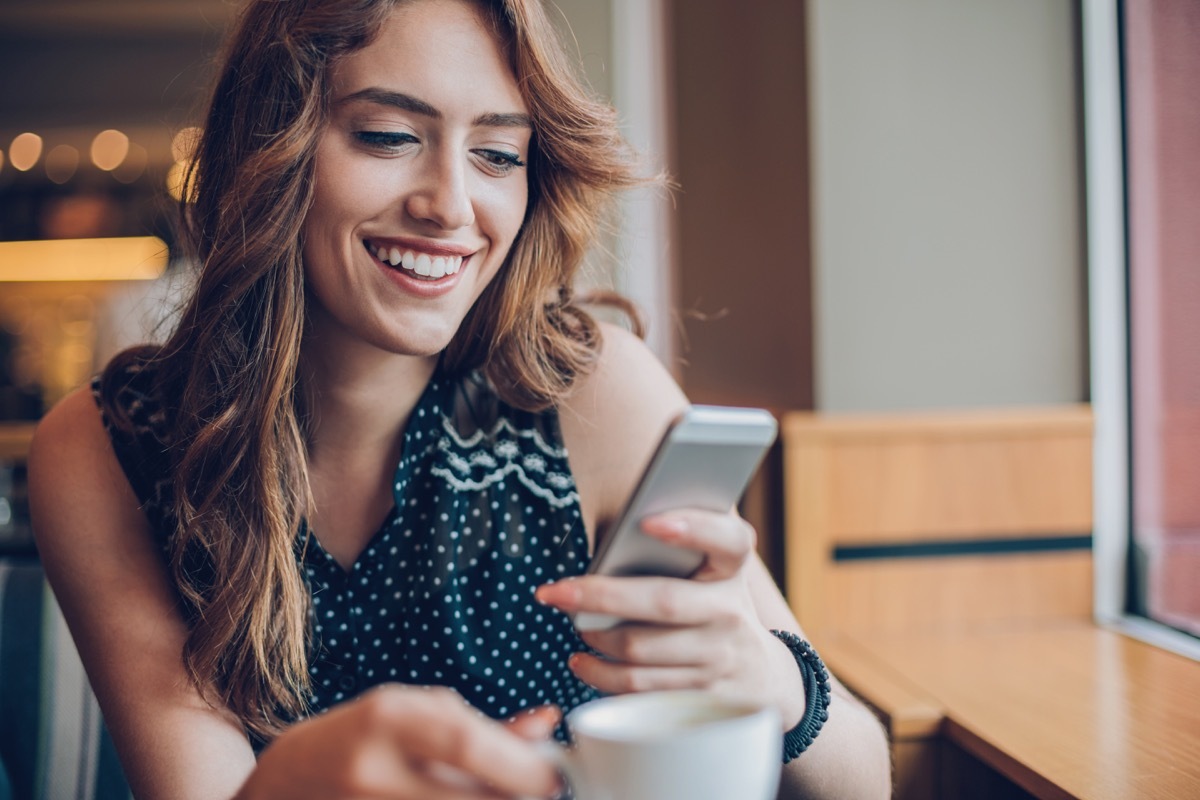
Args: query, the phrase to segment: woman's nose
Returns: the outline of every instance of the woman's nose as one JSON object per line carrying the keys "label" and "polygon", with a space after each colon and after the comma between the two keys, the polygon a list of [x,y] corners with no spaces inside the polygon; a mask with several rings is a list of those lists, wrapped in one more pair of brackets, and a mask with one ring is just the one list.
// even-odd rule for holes
{"label": "woman's nose", "polygon": [[431,162],[421,176],[420,184],[409,196],[407,203],[408,213],[417,219],[430,222],[445,230],[456,230],[471,225],[474,221],[474,209],[467,181],[466,165],[457,159],[443,158]]}

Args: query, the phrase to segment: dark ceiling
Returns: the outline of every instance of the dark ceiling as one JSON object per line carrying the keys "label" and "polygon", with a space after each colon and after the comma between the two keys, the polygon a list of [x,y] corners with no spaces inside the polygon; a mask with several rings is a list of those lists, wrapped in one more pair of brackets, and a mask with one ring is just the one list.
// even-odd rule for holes
{"label": "dark ceiling", "polygon": [[[0,240],[156,234],[169,241],[174,204],[167,196],[173,160],[171,142],[177,131],[200,120],[215,53],[237,7],[237,0],[0,0]],[[92,165],[89,152],[97,133],[112,128],[127,134],[130,146],[126,169],[106,173]],[[43,139],[39,159],[28,171],[20,171],[9,157],[14,138],[23,132],[33,132]],[[74,162],[52,174],[50,164],[58,152]]]}
{"label": "dark ceiling", "polygon": [[0,0],[0,148],[5,148],[13,136],[28,129],[48,137],[69,138],[76,129],[80,137],[109,127],[128,131],[178,128],[199,118],[213,56],[237,5],[225,0]]}

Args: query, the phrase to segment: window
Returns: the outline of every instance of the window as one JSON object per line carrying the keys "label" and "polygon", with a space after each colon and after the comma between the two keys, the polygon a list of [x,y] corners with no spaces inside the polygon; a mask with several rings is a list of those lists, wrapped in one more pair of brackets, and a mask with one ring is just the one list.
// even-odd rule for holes
{"label": "window", "polygon": [[1200,69],[1200,5],[1190,0],[1087,0],[1084,7],[1085,83],[1094,404],[1097,418],[1096,513],[1097,611],[1101,619],[1118,624],[1200,658],[1200,495],[1200,225]]}

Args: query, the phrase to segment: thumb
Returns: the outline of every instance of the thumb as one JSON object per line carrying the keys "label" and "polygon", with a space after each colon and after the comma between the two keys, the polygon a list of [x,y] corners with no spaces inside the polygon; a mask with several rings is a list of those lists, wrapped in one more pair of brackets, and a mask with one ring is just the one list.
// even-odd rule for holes
{"label": "thumb", "polygon": [[540,741],[550,738],[561,719],[561,712],[557,706],[550,705],[533,708],[522,712],[512,717],[504,723],[508,730],[520,737],[529,741]]}

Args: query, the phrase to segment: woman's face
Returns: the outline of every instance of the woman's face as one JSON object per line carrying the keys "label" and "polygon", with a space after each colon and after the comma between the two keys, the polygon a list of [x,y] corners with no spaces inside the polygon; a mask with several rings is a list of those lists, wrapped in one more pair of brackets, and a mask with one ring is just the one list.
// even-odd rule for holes
{"label": "woman's face", "polygon": [[475,300],[499,271],[521,226],[528,199],[527,161],[531,132],[527,110],[500,45],[473,3],[462,0],[414,0],[399,5],[372,44],[338,62],[331,73],[331,114],[316,151],[314,202],[305,222],[304,262],[309,290],[311,333],[336,339],[346,336],[392,353],[429,356],[445,348]]}

